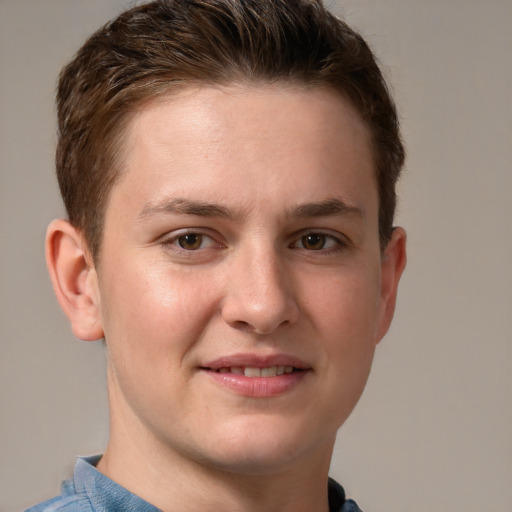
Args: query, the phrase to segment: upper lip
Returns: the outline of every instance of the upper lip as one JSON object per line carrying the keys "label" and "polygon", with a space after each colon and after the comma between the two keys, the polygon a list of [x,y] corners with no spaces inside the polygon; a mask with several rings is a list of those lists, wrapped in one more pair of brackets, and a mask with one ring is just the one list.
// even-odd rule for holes
{"label": "upper lip", "polygon": [[210,369],[215,371],[222,368],[239,367],[244,367],[263,368],[275,366],[292,366],[295,368],[305,370],[311,369],[312,367],[299,358],[295,356],[284,354],[278,354],[264,355],[239,353],[231,355],[224,356],[200,365],[200,367]]}

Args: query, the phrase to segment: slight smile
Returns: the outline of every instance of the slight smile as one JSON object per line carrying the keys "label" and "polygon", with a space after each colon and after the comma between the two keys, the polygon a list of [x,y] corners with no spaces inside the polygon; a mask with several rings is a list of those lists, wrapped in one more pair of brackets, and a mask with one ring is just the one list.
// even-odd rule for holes
{"label": "slight smile", "polygon": [[201,366],[200,370],[208,375],[218,384],[238,394],[256,398],[266,398],[276,396],[292,390],[298,385],[307,374],[312,372],[312,368],[297,358],[285,355],[278,355],[267,357],[241,354],[218,359]]}
{"label": "slight smile", "polygon": [[216,371],[219,373],[231,373],[253,378],[256,377],[273,377],[285,374],[285,373],[289,374],[296,370],[293,366],[273,366],[261,368],[253,367],[239,367],[235,366],[233,367],[223,367]]}

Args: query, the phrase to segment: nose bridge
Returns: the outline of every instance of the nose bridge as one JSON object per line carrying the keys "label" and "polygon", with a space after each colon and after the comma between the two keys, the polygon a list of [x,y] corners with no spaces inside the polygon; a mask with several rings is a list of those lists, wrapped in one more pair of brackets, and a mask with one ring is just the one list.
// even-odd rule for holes
{"label": "nose bridge", "polygon": [[230,266],[228,287],[223,307],[223,315],[226,322],[235,327],[253,331],[260,334],[269,334],[281,325],[295,322],[298,316],[298,309],[293,292],[293,287],[286,270],[282,255],[270,241],[255,238],[238,250],[236,256],[232,261]]}

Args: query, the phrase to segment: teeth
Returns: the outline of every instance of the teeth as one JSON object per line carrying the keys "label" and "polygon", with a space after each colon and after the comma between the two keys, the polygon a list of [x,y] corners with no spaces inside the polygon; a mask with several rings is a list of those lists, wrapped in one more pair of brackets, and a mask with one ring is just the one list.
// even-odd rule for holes
{"label": "teeth", "polygon": [[277,367],[275,366],[271,366],[273,367],[263,368],[261,370],[261,376],[264,377],[272,377],[277,375]]}
{"label": "teeth", "polygon": [[247,367],[244,370],[244,375],[247,377],[260,377],[261,375],[261,371],[259,368]]}
{"label": "teeth", "polygon": [[293,366],[271,366],[263,368],[249,367],[224,367],[219,369],[218,372],[223,374],[230,373],[234,374],[243,375],[247,377],[273,377],[291,373],[295,370]]}

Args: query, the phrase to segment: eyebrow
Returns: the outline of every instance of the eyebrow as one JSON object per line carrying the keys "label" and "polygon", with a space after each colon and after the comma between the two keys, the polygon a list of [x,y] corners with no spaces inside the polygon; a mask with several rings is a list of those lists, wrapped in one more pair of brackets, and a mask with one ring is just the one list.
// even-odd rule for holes
{"label": "eyebrow", "polygon": [[333,198],[318,202],[312,202],[299,205],[287,213],[289,217],[301,219],[309,218],[333,216],[342,214],[345,215],[353,215],[362,218],[363,216],[363,212],[359,207],[348,204],[342,200],[337,198]]}
{"label": "eyebrow", "polygon": [[165,199],[161,201],[147,203],[143,208],[138,216],[139,220],[145,220],[156,215],[167,214],[196,215],[194,216],[230,218],[231,219],[236,217],[235,213],[228,208],[219,205],[197,201],[179,198],[173,199]]}
{"label": "eyebrow", "polygon": [[[137,218],[143,221],[157,215],[168,215],[172,214],[185,215],[191,215],[205,217],[217,217],[229,219],[239,219],[244,217],[244,212],[236,212],[224,206],[198,201],[181,198],[176,198],[172,199],[165,199],[160,201],[147,203],[143,208]],[[362,218],[364,214],[360,208],[348,204],[342,200],[337,198],[331,198],[323,201],[306,203],[302,204],[290,209],[285,213],[288,218],[302,219],[340,215],[353,215]]]}

